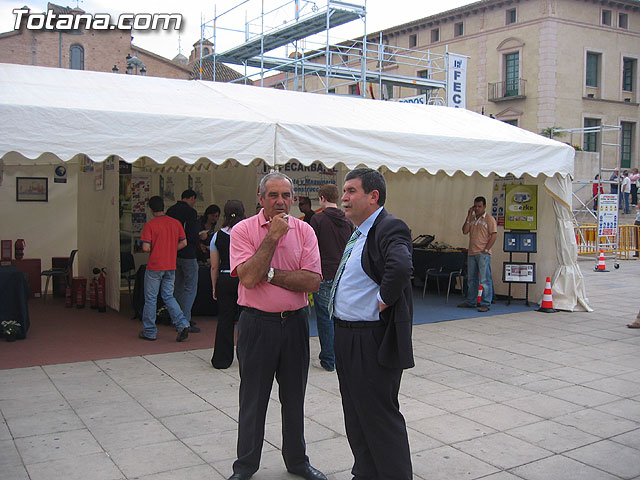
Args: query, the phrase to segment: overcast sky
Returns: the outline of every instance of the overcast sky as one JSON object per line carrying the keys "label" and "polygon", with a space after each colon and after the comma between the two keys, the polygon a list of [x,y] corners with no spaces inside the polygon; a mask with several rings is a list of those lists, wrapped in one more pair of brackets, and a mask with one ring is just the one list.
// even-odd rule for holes
{"label": "overcast sky", "polygon": [[[192,46],[200,37],[201,17],[206,21],[214,18],[216,11],[218,15],[239,4],[243,0],[190,0],[181,2],[164,0],[85,0],[80,2],[66,0],[54,3],[72,7],[77,5],[88,13],[109,13],[113,15],[123,13],[179,13],[183,15],[183,23],[181,31],[133,32],[134,44],[171,59],[178,53],[179,35],[181,39],[182,53],[188,57]],[[366,28],[369,33],[417,19],[473,2],[473,0],[367,0]],[[12,31],[15,17],[11,10],[27,5],[33,12],[44,12],[48,1],[42,0],[0,0],[0,32]],[[245,17],[251,19],[260,16],[261,0],[247,0],[245,4],[219,19],[218,27],[223,27],[244,29]],[[355,21],[338,29],[334,29],[335,35],[330,39],[332,43],[342,40],[363,35],[364,29],[363,21]],[[293,19],[294,10],[293,1],[289,1],[289,5],[280,11],[279,15],[272,21],[281,22]],[[235,39],[238,34],[220,31],[219,43],[221,47],[224,39],[232,43],[241,43]],[[287,0],[265,0],[266,10],[287,4]],[[301,12],[310,12],[312,3],[301,0]],[[364,5],[364,0],[346,0],[350,3]],[[317,4],[322,7],[326,5],[326,0],[318,0]],[[212,28],[206,34],[207,38],[212,35]]]}

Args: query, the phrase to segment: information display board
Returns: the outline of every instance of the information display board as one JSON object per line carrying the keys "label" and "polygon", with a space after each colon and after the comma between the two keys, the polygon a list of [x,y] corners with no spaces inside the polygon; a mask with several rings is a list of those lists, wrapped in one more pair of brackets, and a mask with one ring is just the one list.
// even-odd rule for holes
{"label": "information display board", "polygon": [[537,230],[537,185],[506,185],[505,206],[505,229],[518,230]]}
{"label": "information display board", "polygon": [[513,262],[503,262],[503,281],[511,283],[535,283],[535,263]]}
{"label": "information display board", "polygon": [[618,194],[599,194],[598,217],[598,236],[612,236],[617,234],[618,222]]}

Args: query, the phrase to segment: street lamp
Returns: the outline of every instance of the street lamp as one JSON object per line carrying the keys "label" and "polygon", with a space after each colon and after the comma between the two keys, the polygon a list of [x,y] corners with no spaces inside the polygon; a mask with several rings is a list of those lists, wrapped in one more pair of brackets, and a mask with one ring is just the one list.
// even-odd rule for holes
{"label": "street lamp", "polygon": [[146,66],[139,58],[135,56],[131,56],[129,53],[126,58],[127,65],[126,70],[126,74],[131,74],[135,71],[135,75],[138,75],[139,72],[141,76],[147,73]]}

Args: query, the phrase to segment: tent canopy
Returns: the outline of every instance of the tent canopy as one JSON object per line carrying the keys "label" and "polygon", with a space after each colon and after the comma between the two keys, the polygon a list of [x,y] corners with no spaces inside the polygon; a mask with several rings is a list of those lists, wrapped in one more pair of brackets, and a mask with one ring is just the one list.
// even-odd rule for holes
{"label": "tent canopy", "polygon": [[148,157],[160,164],[176,157],[191,165],[203,157],[219,165],[232,158],[245,166],[258,158],[272,165],[295,159],[306,165],[319,161],[329,168],[341,162],[351,169],[363,164],[373,168],[384,166],[394,172],[403,167],[414,173],[422,169],[432,174],[442,170],[449,174],[498,174],[562,176],[573,174],[573,149],[567,145],[464,109],[376,101],[333,95],[318,95],[213,82],[180,80],[8,64],[0,64],[0,157],[12,151],[34,160],[47,151],[64,161],[83,153],[96,162],[115,154],[129,162]]}

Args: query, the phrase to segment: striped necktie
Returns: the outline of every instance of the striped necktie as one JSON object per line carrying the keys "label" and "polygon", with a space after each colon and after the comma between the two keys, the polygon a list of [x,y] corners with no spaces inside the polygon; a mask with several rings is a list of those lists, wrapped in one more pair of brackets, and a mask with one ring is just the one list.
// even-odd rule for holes
{"label": "striped necktie", "polygon": [[347,243],[338,267],[337,272],[332,285],[331,289],[328,309],[329,313],[329,318],[331,318],[333,314],[335,296],[338,284],[343,273],[345,269],[346,264],[350,256],[354,246],[356,242],[361,235],[362,232],[356,228]]}

